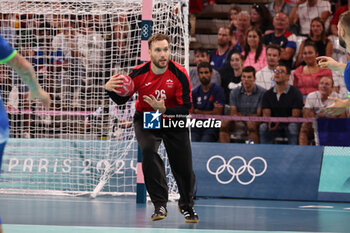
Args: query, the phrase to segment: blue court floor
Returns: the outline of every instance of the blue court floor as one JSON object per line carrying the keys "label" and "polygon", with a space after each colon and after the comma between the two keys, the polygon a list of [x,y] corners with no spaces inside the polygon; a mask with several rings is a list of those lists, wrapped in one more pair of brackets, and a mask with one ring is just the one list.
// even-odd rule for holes
{"label": "blue court floor", "polygon": [[153,211],[152,203],[142,204],[135,204],[135,197],[99,197],[95,199],[84,197],[40,196],[14,195],[0,195],[0,215],[3,221],[5,233],[66,233],[70,232],[81,233],[105,233],[109,232],[128,233],[210,233],[214,232],[220,233],[287,232],[291,233],[314,232],[350,232],[350,203],[331,203],[284,201],[251,200],[231,199],[197,199],[195,207],[201,221],[197,224],[191,224],[185,223],[183,217],[177,210],[177,203],[173,202],[168,203],[169,216],[164,220],[153,222],[149,219]]}

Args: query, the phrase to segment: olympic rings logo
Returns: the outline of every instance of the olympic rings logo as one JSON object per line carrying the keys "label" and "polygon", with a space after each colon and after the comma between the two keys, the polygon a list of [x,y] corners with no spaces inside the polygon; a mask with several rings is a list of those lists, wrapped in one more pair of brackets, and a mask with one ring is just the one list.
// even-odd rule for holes
{"label": "olympic rings logo", "polygon": [[[207,162],[206,166],[209,173],[216,176],[217,181],[222,184],[228,184],[230,183],[234,180],[235,176],[238,182],[239,183],[243,185],[248,185],[252,183],[255,179],[256,177],[261,176],[266,172],[267,168],[267,163],[265,159],[261,157],[255,157],[251,159],[247,164],[246,160],[243,157],[239,156],[235,156],[230,159],[229,159],[227,163],[226,162],[225,158],[219,155],[213,155]],[[262,162],[264,167],[262,171],[258,173],[257,173],[255,169],[251,164],[257,160],[258,160]],[[215,171],[211,171],[210,164],[214,159],[218,159],[222,161],[222,165],[220,165]],[[250,180],[248,181],[243,181],[240,179],[240,175],[242,175],[245,171],[249,171],[247,172],[252,176]],[[227,169],[228,173],[232,176],[230,179],[226,180],[221,180],[220,175]],[[237,170],[230,164],[236,160],[238,160],[242,161],[243,165],[241,165]]]}
{"label": "olympic rings logo", "polygon": [[149,33],[149,26],[150,25],[147,24],[143,25],[142,30],[142,35],[147,38]]}

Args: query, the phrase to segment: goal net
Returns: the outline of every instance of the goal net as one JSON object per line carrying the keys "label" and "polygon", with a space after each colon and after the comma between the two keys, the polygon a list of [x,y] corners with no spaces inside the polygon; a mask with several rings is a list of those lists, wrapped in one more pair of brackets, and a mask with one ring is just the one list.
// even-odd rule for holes
{"label": "goal net", "polygon": [[[132,124],[136,95],[125,106],[115,106],[104,92],[104,85],[111,75],[118,73],[129,73],[134,66],[140,63],[142,28],[142,0],[100,0],[36,1],[0,0],[0,34],[26,58],[30,61],[35,69],[38,81],[44,89],[50,93],[53,101],[52,108],[48,111],[44,111],[40,103],[27,101],[27,87],[23,85],[15,72],[5,65],[0,65],[1,94],[9,114],[11,135],[5,151],[0,178],[0,192],[13,193],[25,193],[79,195],[91,193],[100,182],[102,177],[106,181],[100,192],[104,194],[133,194],[136,190],[136,173],[137,145]],[[153,33],[159,32],[168,34],[171,39],[171,59],[183,65],[188,64],[187,1],[153,0]],[[176,187],[162,146],[160,153],[164,158],[169,176],[169,188],[176,194]]]}

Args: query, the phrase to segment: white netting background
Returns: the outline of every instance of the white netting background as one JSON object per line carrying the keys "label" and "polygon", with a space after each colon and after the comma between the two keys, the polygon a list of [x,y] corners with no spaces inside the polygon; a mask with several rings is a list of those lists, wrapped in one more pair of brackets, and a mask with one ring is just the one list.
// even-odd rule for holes
{"label": "white netting background", "polygon": [[[135,193],[137,147],[132,126],[132,119],[134,99],[124,106],[115,107],[105,94],[104,84],[110,76],[116,73],[129,73],[132,67],[140,63],[141,39],[141,0],[137,1],[122,0],[112,1],[105,0],[91,1],[30,1],[0,0],[0,34],[33,64],[37,74],[37,78],[44,89],[50,93],[53,101],[52,109],[46,113],[38,103],[30,103],[26,100],[27,90],[13,71],[5,65],[0,66],[1,93],[9,113],[11,132],[11,137],[4,156],[0,186],[1,191],[16,190],[27,192],[34,190],[45,190],[52,193],[82,193],[91,192],[98,182],[106,167],[113,163],[112,177],[101,191],[109,193]],[[185,65],[188,47],[187,40],[187,15],[184,5],[186,1],[159,1],[153,1],[153,32],[167,33],[171,38],[172,60]],[[160,153],[165,154],[163,148]]]}

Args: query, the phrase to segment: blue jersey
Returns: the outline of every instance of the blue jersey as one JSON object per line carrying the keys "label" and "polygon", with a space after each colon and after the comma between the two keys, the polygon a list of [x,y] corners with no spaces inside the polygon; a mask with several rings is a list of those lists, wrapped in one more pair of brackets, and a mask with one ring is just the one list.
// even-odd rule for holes
{"label": "blue jersey", "polygon": [[17,53],[17,51],[13,49],[9,43],[0,35],[0,64],[5,63],[11,60]]}
{"label": "blue jersey", "polygon": [[348,61],[344,72],[344,79],[348,92],[348,98],[350,98],[350,61]]}
{"label": "blue jersey", "polygon": [[208,92],[203,91],[201,86],[198,87],[192,91],[193,107],[200,110],[209,110],[209,111],[214,109],[214,103],[218,103],[219,104],[224,105],[225,103],[224,91],[222,87],[212,83],[210,88]]}
{"label": "blue jersey", "polygon": [[[8,118],[5,107],[4,106],[2,98],[0,96],[0,172],[1,170],[1,165],[2,157],[5,145],[9,137],[9,125]],[[5,63],[11,60],[17,53],[17,51],[13,49],[9,43],[0,35],[0,64]]]}
{"label": "blue jersey", "polygon": [[217,50],[212,51],[210,58],[210,64],[213,66],[211,67],[218,70],[224,67],[228,53],[229,53],[230,49],[227,49],[225,53],[223,55],[219,55]]}

